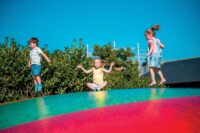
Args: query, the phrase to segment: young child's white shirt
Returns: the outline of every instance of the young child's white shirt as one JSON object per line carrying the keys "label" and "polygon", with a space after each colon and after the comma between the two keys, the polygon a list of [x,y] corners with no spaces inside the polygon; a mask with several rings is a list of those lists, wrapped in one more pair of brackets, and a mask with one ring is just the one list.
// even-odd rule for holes
{"label": "young child's white shirt", "polygon": [[41,65],[41,55],[39,55],[43,52],[42,51],[39,47],[35,47],[37,48],[31,49],[30,53],[31,65],[34,64]]}
{"label": "young child's white shirt", "polygon": [[[160,40],[157,38],[153,37],[153,39],[148,41],[149,44],[152,40],[153,41],[154,49],[153,48],[153,53],[157,53],[158,49],[156,45],[156,42],[160,43]],[[148,47],[148,52],[150,50]]]}

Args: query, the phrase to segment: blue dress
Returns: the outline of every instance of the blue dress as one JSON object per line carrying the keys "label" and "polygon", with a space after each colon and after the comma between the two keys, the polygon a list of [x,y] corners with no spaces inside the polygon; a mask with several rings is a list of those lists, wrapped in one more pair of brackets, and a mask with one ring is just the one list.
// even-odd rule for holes
{"label": "blue dress", "polygon": [[151,67],[157,68],[161,68],[162,56],[162,50],[159,45],[159,39],[154,38],[151,40],[155,43],[152,43],[155,45],[152,53],[147,59],[148,66]]}

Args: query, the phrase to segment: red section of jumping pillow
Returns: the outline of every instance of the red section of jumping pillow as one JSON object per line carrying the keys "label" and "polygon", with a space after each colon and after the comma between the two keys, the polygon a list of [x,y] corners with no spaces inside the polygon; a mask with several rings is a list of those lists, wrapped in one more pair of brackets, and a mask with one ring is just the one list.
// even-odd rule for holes
{"label": "red section of jumping pillow", "polygon": [[200,133],[200,96],[195,96],[193,97],[176,98],[170,99],[154,100],[141,102],[118,105],[107,107],[88,110],[84,111],[61,115],[32,122],[28,123],[2,130],[0,132],[5,133],[15,132],[16,133],[43,133],[47,132],[60,133]]}

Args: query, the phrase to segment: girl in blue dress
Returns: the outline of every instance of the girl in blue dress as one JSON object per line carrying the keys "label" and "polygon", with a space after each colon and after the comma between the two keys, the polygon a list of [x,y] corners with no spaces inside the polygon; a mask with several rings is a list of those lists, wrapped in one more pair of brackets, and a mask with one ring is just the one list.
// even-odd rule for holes
{"label": "girl in blue dress", "polygon": [[155,30],[159,30],[160,26],[158,25],[156,25],[154,26],[149,29],[145,31],[145,36],[148,41],[148,45],[149,49],[147,55],[146,54],[147,58],[147,62],[149,69],[152,81],[149,86],[152,86],[156,84],[155,76],[155,72],[157,72],[161,80],[160,83],[160,85],[165,83],[166,81],[166,79],[165,79],[161,70],[162,53],[162,48],[163,50],[164,46],[159,39],[155,38]]}

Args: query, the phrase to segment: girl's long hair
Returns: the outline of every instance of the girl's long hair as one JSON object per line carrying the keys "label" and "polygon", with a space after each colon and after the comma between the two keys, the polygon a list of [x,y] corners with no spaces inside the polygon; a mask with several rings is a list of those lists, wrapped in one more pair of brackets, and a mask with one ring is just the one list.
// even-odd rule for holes
{"label": "girl's long hair", "polygon": [[149,29],[145,31],[145,35],[148,34],[152,34],[150,35],[155,36],[155,31],[160,29],[160,25],[155,25],[153,26]]}

